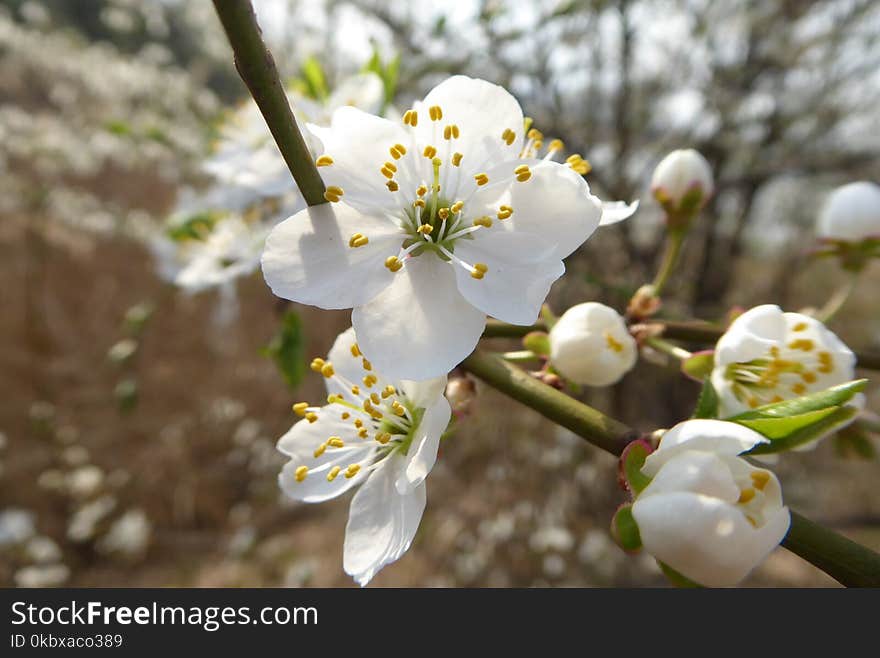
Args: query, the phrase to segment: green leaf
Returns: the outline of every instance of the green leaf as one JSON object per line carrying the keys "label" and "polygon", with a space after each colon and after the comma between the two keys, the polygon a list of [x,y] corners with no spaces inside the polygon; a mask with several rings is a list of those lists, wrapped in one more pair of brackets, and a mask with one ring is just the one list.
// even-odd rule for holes
{"label": "green leaf", "polygon": [[639,551],[642,547],[642,543],[638,526],[632,514],[632,505],[628,503],[620,506],[612,518],[611,531],[613,537],[620,547],[627,551]]}
{"label": "green leaf", "polygon": [[320,100],[325,100],[328,96],[328,89],[325,76],[321,64],[317,58],[310,56],[303,63],[301,67],[301,75],[306,87],[306,93],[309,97]]}
{"label": "green leaf", "polygon": [[725,419],[732,421],[748,420],[759,418],[779,418],[803,414],[809,412],[836,406],[841,406],[850,400],[858,393],[864,390],[868,382],[867,378],[848,382],[822,391],[797,398],[767,405]]}
{"label": "green leaf", "polygon": [[687,376],[698,381],[702,381],[710,375],[714,366],[714,351],[701,351],[694,354],[681,362],[681,368],[683,373]]}
{"label": "green leaf", "polygon": [[819,422],[837,411],[841,407],[831,407],[797,415],[781,418],[763,418],[734,421],[760,433],[769,439],[774,440],[784,438],[801,429]]}
{"label": "green leaf", "polygon": [[769,454],[787,451],[816,440],[841,428],[850,422],[860,411],[854,407],[848,406],[832,409],[831,413],[825,414],[819,421],[809,425],[803,426],[784,437],[772,439],[770,443],[756,446],[747,454]]}
{"label": "green leaf", "polygon": [[263,354],[273,359],[289,387],[295,389],[301,382],[306,372],[305,346],[304,333],[301,321],[296,312],[289,310],[285,314],[278,332],[264,349]]}
{"label": "green leaf", "polygon": [[708,376],[703,381],[703,386],[698,399],[696,407],[691,417],[695,419],[712,419],[717,418],[719,401],[716,391]]}
{"label": "green leaf", "polygon": [[624,450],[620,458],[619,467],[619,474],[623,484],[635,497],[645,489],[652,479],[641,472],[647,457],[652,451],[651,447],[645,440],[637,440],[629,443]]}

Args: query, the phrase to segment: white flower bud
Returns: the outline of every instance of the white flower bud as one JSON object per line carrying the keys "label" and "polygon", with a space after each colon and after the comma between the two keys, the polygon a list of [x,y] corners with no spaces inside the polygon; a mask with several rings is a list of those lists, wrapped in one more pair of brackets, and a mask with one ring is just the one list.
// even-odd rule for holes
{"label": "white flower bud", "polygon": [[785,537],[790,523],[789,509],[783,505],[780,484],[773,472],[753,466],[738,455],[768,440],[744,426],[722,421],[701,419],[681,422],[665,434],[658,449],[646,459],[641,472],[653,480],[638,496],[632,506],[632,514],[638,526],[643,547],[657,559],[693,581],[705,586],[718,587],[734,585],[747,576]]}
{"label": "white flower bud", "polygon": [[880,186],[872,182],[862,181],[838,187],[829,196],[818,218],[817,225],[817,233],[819,237],[838,241],[859,242],[872,237],[880,239]]}
{"label": "white flower bud", "polygon": [[553,327],[549,335],[551,347],[550,360],[555,369],[572,382],[592,386],[609,386],[620,380],[635,364],[637,357],[637,344],[630,334],[622,317],[614,310],[600,303],[590,302],[577,305],[567,310]]}
{"label": "white flower bud", "polygon": [[651,183],[651,191],[654,196],[668,212],[694,212],[702,208],[714,192],[713,174],[710,165],[700,153],[692,149],[674,150],[659,163],[654,171]]}

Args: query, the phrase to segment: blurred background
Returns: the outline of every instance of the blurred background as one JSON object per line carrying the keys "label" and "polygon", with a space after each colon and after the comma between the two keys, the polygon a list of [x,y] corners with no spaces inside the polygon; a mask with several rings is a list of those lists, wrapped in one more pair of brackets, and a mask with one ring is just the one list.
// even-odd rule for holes
{"label": "blurred background", "polygon": [[[258,271],[218,291],[184,292],[163,280],[152,244],[188,189],[198,189],[224,112],[247,98],[211,3],[168,0],[3,0],[0,17],[0,586],[350,586],[340,560],[349,497],[315,506],[283,501],[275,479],[283,462],[273,444],[294,421],[291,402],[323,397],[320,376],[286,378],[276,365],[284,306],[267,289]],[[715,169],[718,192],[695,227],[668,292],[667,317],[721,320],[731,307],[773,302],[791,310],[823,304],[845,277],[834,262],[809,260],[816,210],[834,185],[880,177],[880,5],[870,0],[579,0],[427,2],[257,0],[258,15],[283,77],[308,81],[316,63],[329,88],[374,63],[394,107],[403,109],[451,73],[483,77],[510,88],[540,129],[591,161],[590,185],[605,199],[643,199],[635,218],[600,231],[567,261],[568,275],[554,286],[549,303],[558,312],[579,301],[600,300],[621,310],[636,287],[652,278],[662,244],[661,216],[647,189],[652,168],[671,148],[697,147]],[[372,582],[380,586],[660,586],[666,582],[649,556],[627,556],[610,540],[607,524],[624,495],[617,487],[615,460],[504,397],[481,387],[470,418],[445,445],[429,484],[429,504],[413,548]],[[880,548],[880,498],[874,436],[855,441],[827,440],[813,453],[785,455],[778,469],[788,502],[795,509],[875,548]],[[644,361],[615,388],[584,392],[582,399],[644,431],[671,425],[689,414],[699,387],[661,361]],[[880,350],[879,265],[870,266],[832,329],[854,349]],[[298,307],[286,337],[304,357],[325,354],[349,314]],[[745,584],[755,586],[830,586],[833,580],[781,548]],[[876,386],[869,393],[869,407],[880,404]],[[496,341],[498,349],[518,349],[514,342]]]}

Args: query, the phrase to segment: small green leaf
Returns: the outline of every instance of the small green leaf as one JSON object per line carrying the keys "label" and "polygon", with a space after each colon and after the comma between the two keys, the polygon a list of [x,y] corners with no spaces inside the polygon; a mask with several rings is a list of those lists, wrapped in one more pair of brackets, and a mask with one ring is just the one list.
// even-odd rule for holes
{"label": "small green leaf", "polygon": [[211,211],[205,211],[191,215],[169,227],[166,230],[167,235],[173,240],[177,242],[185,242],[191,240],[204,241],[212,230],[217,221],[222,217],[222,213]]}
{"label": "small green leaf", "polygon": [[301,75],[304,82],[305,82],[307,95],[314,99],[323,100],[328,97],[328,90],[325,76],[321,64],[317,58],[311,56],[304,61],[301,67]]}
{"label": "small green leaf", "polygon": [[645,489],[652,480],[641,472],[647,457],[652,451],[651,447],[645,440],[637,440],[629,443],[624,450],[619,460],[619,475],[623,486],[635,496]]}
{"label": "small green leaf", "polygon": [[719,401],[716,390],[707,376],[703,381],[703,386],[698,399],[696,407],[691,417],[695,419],[701,418],[706,419],[712,419],[717,418]]}
{"label": "small green leaf", "polygon": [[297,313],[291,310],[285,313],[279,330],[267,347],[263,349],[263,354],[273,359],[289,387],[295,389],[301,382],[306,372],[304,334],[301,321]]}
{"label": "small green leaf", "polygon": [[819,422],[837,411],[841,407],[831,407],[784,418],[763,418],[734,421],[754,430],[772,440],[782,439],[801,429]]}
{"label": "small green leaf", "polygon": [[658,560],[657,562],[661,569],[661,570],[670,582],[670,583],[679,588],[702,588],[703,586],[691,580],[666,564]]}
{"label": "small green leaf", "polygon": [[681,368],[683,373],[687,376],[698,381],[704,381],[712,372],[714,365],[714,351],[703,351],[695,353],[690,357],[681,362]]}
{"label": "small green leaf", "polygon": [[818,392],[797,398],[767,405],[725,419],[732,421],[748,420],[758,418],[779,418],[803,414],[809,412],[830,407],[843,405],[864,389],[868,383],[867,379],[855,380]]}
{"label": "small green leaf", "polygon": [[612,518],[611,531],[613,537],[620,547],[627,551],[639,551],[642,547],[642,543],[638,526],[632,514],[632,505],[628,503],[620,506]]}
{"label": "small green leaf", "polygon": [[851,406],[834,408],[830,413],[826,414],[817,422],[804,426],[781,438],[773,439],[767,444],[761,444],[752,449],[748,454],[771,454],[791,450],[797,447],[819,439],[845,426],[858,414],[859,410]]}
{"label": "small green leaf", "polygon": [[535,331],[527,334],[523,337],[522,343],[525,348],[535,354],[542,356],[546,356],[550,354],[551,348],[548,334],[540,331]]}

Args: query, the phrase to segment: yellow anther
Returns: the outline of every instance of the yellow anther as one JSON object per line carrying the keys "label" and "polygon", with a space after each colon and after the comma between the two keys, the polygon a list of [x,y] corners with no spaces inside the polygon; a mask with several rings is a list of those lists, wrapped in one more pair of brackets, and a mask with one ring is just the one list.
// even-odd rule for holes
{"label": "yellow anther", "polygon": [[304,416],[309,423],[313,423],[317,421],[318,417],[316,413],[312,412],[307,412]]}
{"label": "yellow anther", "polygon": [[813,340],[807,339],[796,339],[787,345],[791,349],[796,350],[798,349],[807,352],[814,350],[815,344]]}
{"label": "yellow anther", "polygon": [[300,402],[293,405],[293,410],[298,416],[304,417],[309,406],[308,402]]}
{"label": "yellow anther", "polygon": [[336,186],[328,186],[325,191],[324,196],[325,200],[332,202],[338,202],[344,194],[343,188]]}
{"label": "yellow anther", "polygon": [[791,387],[791,391],[797,395],[802,395],[806,392],[806,388],[804,384],[798,382]]}
{"label": "yellow anther", "polygon": [[397,143],[399,144],[395,144],[392,148],[399,154],[398,157],[402,156],[406,154],[407,150],[404,146],[404,145]]}
{"label": "yellow anther", "polygon": [[307,466],[303,465],[296,468],[295,473],[295,477],[297,482],[302,482],[307,476],[309,470]]}
{"label": "yellow anther", "polygon": [[507,145],[511,145],[514,141],[516,137],[516,133],[507,127],[503,132],[501,136],[502,139]]}
{"label": "yellow anther", "polygon": [[484,278],[485,274],[488,270],[488,266],[483,263],[475,263],[472,270],[471,275],[474,279],[480,280]]}
{"label": "yellow anther", "polygon": [[354,426],[359,429],[363,427],[363,421],[360,419],[356,419],[354,422]]}
{"label": "yellow anther", "polygon": [[335,480],[342,468],[338,466],[333,466],[326,476],[329,483]]}
{"label": "yellow anther", "polygon": [[351,388],[351,390],[352,394],[356,396],[360,395],[360,390],[359,386],[355,385],[354,384]]}
{"label": "yellow anther", "polygon": [[517,181],[521,182],[525,182],[530,179],[532,174],[530,170],[526,169],[526,170],[522,172],[517,174],[516,177]]}
{"label": "yellow anther", "polygon": [[371,374],[367,374],[362,380],[365,386],[369,388],[373,386],[378,381],[376,376]]}
{"label": "yellow anther", "polygon": [[380,171],[383,175],[384,176],[389,179],[393,178],[394,174],[394,172],[389,169],[388,168],[383,166],[380,170]]}
{"label": "yellow anther", "polygon": [[581,157],[579,154],[573,154],[566,159],[566,161],[570,167],[578,173],[585,176],[592,168],[589,162]]}
{"label": "yellow anther", "polygon": [[358,436],[363,439],[369,438],[368,437],[368,432],[367,428],[360,428],[358,432]]}
{"label": "yellow anther", "polygon": [[742,504],[748,503],[750,501],[755,497],[756,493],[755,489],[751,488],[742,489],[739,497],[738,502]]}
{"label": "yellow anther", "polygon": [[344,398],[340,395],[335,394],[331,394],[327,396],[327,400],[328,404],[333,404],[337,402],[342,402]]}
{"label": "yellow anther", "polygon": [[454,166],[460,166],[462,158],[463,158],[463,154],[458,152],[454,152],[452,156],[451,161]]}
{"label": "yellow anther", "polygon": [[437,152],[436,148],[428,144],[423,151],[423,156],[427,158],[432,159],[436,156]]}
{"label": "yellow anther", "polygon": [[779,347],[777,346],[772,346],[769,351],[771,356],[775,359],[779,358],[780,352]]}
{"label": "yellow anther", "polygon": [[509,206],[501,205],[497,214],[497,218],[500,220],[504,220],[510,217],[513,213],[513,209]]}
{"label": "yellow anther", "polygon": [[417,196],[421,197],[424,196],[427,192],[427,188],[425,185],[421,185],[417,188],[416,192]]}
{"label": "yellow anther", "polygon": [[389,148],[389,152],[392,158],[396,160],[402,157],[402,153],[397,149],[396,145]]}
{"label": "yellow anther", "polygon": [[321,443],[315,450],[313,454],[314,458],[318,458],[323,455],[326,449],[326,443]]}
{"label": "yellow anther", "polygon": [[367,359],[363,357],[362,362],[363,369],[368,371],[372,370],[372,366],[371,362]]}
{"label": "yellow anther", "polygon": [[543,138],[543,134],[538,130],[534,128],[528,130],[527,135],[528,139],[534,140]]}
{"label": "yellow anther", "polygon": [[370,241],[367,237],[359,233],[355,233],[350,237],[349,242],[349,247],[354,248],[358,248],[366,245]]}
{"label": "yellow anther", "polygon": [[432,121],[437,121],[441,119],[443,115],[441,106],[435,105],[429,108],[429,115]]}
{"label": "yellow anther", "polygon": [[417,111],[413,110],[407,110],[404,114],[403,119],[404,123],[413,127],[416,127],[418,123],[418,115]]}
{"label": "yellow anther", "polygon": [[443,135],[445,140],[455,139],[459,138],[460,134],[460,128],[455,124],[450,124],[445,126]]}
{"label": "yellow anther", "polygon": [[356,358],[361,356],[362,354],[357,343],[353,343],[350,349],[350,350],[352,357]]}
{"label": "yellow anther", "polygon": [[834,364],[832,355],[828,351],[823,351],[818,353],[818,357],[820,365],[817,369],[818,372],[826,374],[833,372],[834,368]]}
{"label": "yellow anther", "polygon": [[781,396],[777,394],[776,396],[775,394],[771,400],[772,403],[776,403],[781,402],[785,399],[781,397]]}
{"label": "yellow anther", "polygon": [[622,352],[624,348],[623,344],[616,340],[612,334],[607,330],[604,335],[608,348],[615,352],[620,353]]}
{"label": "yellow anther", "polygon": [[392,272],[396,272],[400,270],[403,266],[402,262],[395,256],[389,256],[385,261],[385,267]]}
{"label": "yellow anther", "polygon": [[405,415],[405,410],[403,406],[396,400],[392,402],[391,407],[393,411],[396,415],[401,416]]}
{"label": "yellow anther", "polygon": [[326,378],[330,378],[335,374],[335,370],[330,362],[326,362],[321,370],[321,374]]}
{"label": "yellow anther", "polygon": [[525,132],[528,132],[529,128],[531,127],[533,123],[533,119],[530,117],[526,116],[525,118],[524,116],[523,127]]}
{"label": "yellow anther", "polygon": [[805,322],[800,322],[795,325],[792,329],[793,332],[800,332],[804,331],[808,328],[808,324]]}
{"label": "yellow anther", "polygon": [[438,209],[438,215],[441,220],[447,220],[450,212],[449,209],[444,207],[445,208],[442,208]]}
{"label": "yellow anther", "polygon": [[810,384],[814,383],[818,380],[816,374],[810,371],[807,371],[801,374],[801,378],[805,383]]}
{"label": "yellow anther", "polygon": [[417,231],[424,235],[430,235],[433,230],[433,226],[429,224],[423,224],[418,227]]}
{"label": "yellow anther", "polygon": [[383,399],[391,396],[395,394],[396,390],[394,386],[389,384],[383,390],[381,395]]}
{"label": "yellow anther", "polygon": [[482,226],[487,228],[492,226],[493,222],[491,218],[487,216],[483,216],[477,218],[473,220],[473,226]]}
{"label": "yellow anther", "polygon": [[386,432],[380,432],[375,436],[375,440],[381,444],[386,445],[391,438],[391,434]]}
{"label": "yellow anther", "polygon": [[747,402],[748,406],[753,409],[759,407],[760,403],[758,399],[754,397],[750,397]]}
{"label": "yellow anther", "polygon": [[334,161],[332,157],[328,155],[322,155],[316,159],[316,166],[320,167],[332,165]]}
{"label": "yellow anther", "polygon": [[327,445],[336,448],[343,448],[344,444],[343,440],[337,436],[331,436],[327,441]]}
{"label": "yellow anther", "polygon": [[525,164],[524,164],[517,166],[514,170],[514,174],[520,174],[529,171],[529,166]]}
{"label": "yellow anther", "polygon": [[420,199],[416,199],[413,203],[413,207],[424,208],[426,205],[424,199],[418,198]]}
{"label": "yellow anther", "polygon": [[395,192],[399,190],[399,186],[397,182],[393,180],[390,180],[386,182],[386,186],[390,192]]}
{"label": "yellow anther", "polygon": [[397,167],[391,162],[387,162],[387,160],[384,164],[384,168],[386,168],[393,172],[397,173]]}
{"label": "yellow anther", "polygon": [[464,205],[463,201],[457,201],[450,207],[450,211],[454,214],[458,214],[462,210]]}
{"label": "yellow anther", "polygon": [[374,393],[371,393],[370,398],[373,404],[377,405],[381,404],[381,400],[379,396],[376,392],[372,392]]}
{"label": "yellow anther", "polygon": [[342,420],[346,420],[349,419],[351,414],[348,412],[343,412],[341,415]]}
{"label": "yellow anther", "polygon": [[535,140],[532,146],[533,150],[538,150],[542,148],[543,144],[543,141],[539,139],[540,140]]}
{"label": "yellow anther", "polygon": [[753,483],[755,488],[762,491],[770,480],[771,476],[768,471],[759,470],[751,473],[750,477]]}
{"label": "yellow anther", "polygon": [[361,468],[359,464],[352,464],[347,467],[345,474],[344,474],[347,479],[354,477],[358,473]]}
{"label": "yellow anther", "polygon": [[548,152],[556,152],[562,150],[564,147],[564,143],[559,139],[553,139],[548,146]]}
{"label": "yellow anther", "polygon": [[475,174],[474,178],[478,186],[481,186],[486,184],[490,181],[486,173],[480,173],[476,175]]}
{"label": "yellow anther", "polygon": [[309,365],[311,369],[316,372],[320,372],[326,362],[321,358],[314,358]]}

